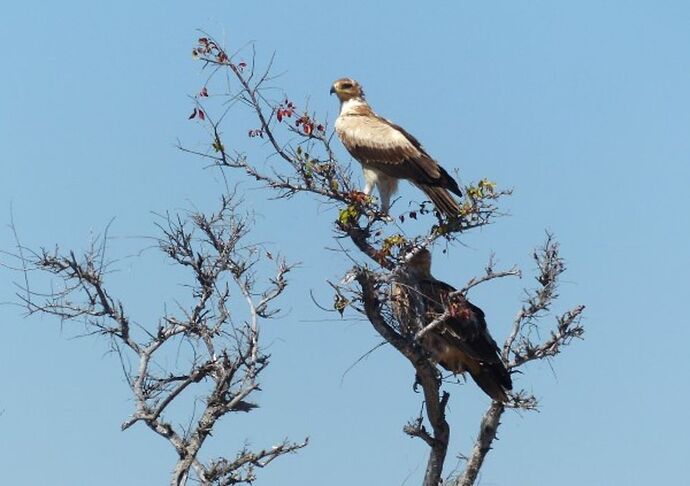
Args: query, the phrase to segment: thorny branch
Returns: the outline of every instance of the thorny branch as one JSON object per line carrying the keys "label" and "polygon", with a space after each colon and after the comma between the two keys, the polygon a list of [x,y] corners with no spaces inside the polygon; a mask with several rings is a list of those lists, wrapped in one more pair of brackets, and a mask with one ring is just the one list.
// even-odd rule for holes
{"label": "thorny branch", "polygon": [[[304,447],[308,442],[294,443],[284,440],[278,446],[254,452],[244,448],[233,461],[221,458],[204,463],[200,456],[202,447],[219,420],[228,413],[248,412],[257,407],[250,397],[259,386],[259,376],[269,363],[269,356],[262,352],[259,341],[259,320],[274,316],[279,310],[272,305],[287,287],[286,276],[292,267],[281,258],[270,257],[276,265],[275,274],[263,289],[258,286],[265,251],[259,246],[243,242],[252,228],[249,219],[240,215],[233,197],[222,197],[219,211],[209,214],[195,212],[185,215],[166,215],[158,225],[162,235],[158,240],[160,250],[177,264],[188,269],[195,283],[191,287],[191,302],[189,306],[179,306],[179,314],[166,313],[154,327],[143,326],[134,328],[122,302],[113,296],[106,285],[105,241],[96,242],[79,258],[73,251],[64,253],[57,249],[34,252],[22,247],[21,259],[27,275],[38,271],[52,276],[62,287],[42,294],[27,286],[19,295],[30,314],[39,313],[54,315],[65,321],[83,321],[87,334],[109,336],[112,348],[121,358],[126,379],[134,396],[135,411],[121,426],[124,431],[139,421],[169,442],[178,456],[170,483],[175,486],[185,485],[190,477],[202,485],[251,484],[255,478],[255,469],[263,467],[278,457]],[[170,405],[184,395],[195,399],[202,405],[199,415],[188,429],[173,424],[166,416]],[[186,367],[164,367],[166,353],[182,344],[189,350]],[[231,313],[230,298],[235,287],[246,304],[245,317],[235,306]],[[128,364],[132,358],[137,363],[133,368]]]}
{"label": "thorny branch", "polygon": [[[537,281],[539,285],[536,289],[526,290],[526,298],[514,321],[512,330],[504,343],[503,356],[510,370],[515,370],[528,361],[553,357],[560,353],[563,347],[571,343],[573,339],[582,337],[584,330],[580,322],[584,306],[580,305],[555,318],[557,323],[549,338],[535,342],[532,335],[537,329],[538,323],[548,312],[558,296],[557,291],[560,276],[566,269],[564,260],[560,257],[558,244],[548,232],[543,246],[534,252],[533,257],[538,269]],[[496,436],[505,407],[495,402],[487,409],[482,419],[479,432],[463,473],[452,482],[452,486],[469,486],[473,485]],[[521,391],[512,395],[512,400],[505,406],[530,410],[536,409],[537,404],[536,398]],[[509,360],[511,354],[513,359]]]}
{"label": "thorny branch", "polygon": [[[533,257],[539,271],[536,279],[539,284],[538,288],[531,290],[526,290],[526,297],[523,304],[514,321],[512,330],[503,347],[503,359],[514,367],[531,360],[554,356],[559,352],[560,346],[569,344],[573,339],[581,337],[584,331],[579,321],[585,306],[578,306],[557,318],[558,322],[557,330],[553,332],[550,338],[540,344],[534,343],[531,336],[537,330],[536,322],[549,311],[553,302],[558,298],[557,289],[560,276],[566,269],[565,263],[559,253],[559,245],[550,233],[547,233],[546,241],[543,246],[534,252]],[[509,361],[512,353],[513,359]]]}
{"label": "thorny branch", "polygon": [[[410,322],[401,322],[391,306],[391,286],[395,281],[414,289],[417,284],[407,273],[407,263],[413,254],[441,239],[452,245],[465,232],[490,224],[501,214],[497,205],[499,198],[510,194],[511,190],[498,190],[493,182],[483,179],[475,184],[464,185],[465,196],[459,217],[450,221],[442,219],[426,202],[399,216],[400,225],[415,219],[418,225],[429,217],[433,218],[427,232],[413,236],[404,235],[401,226],[391,224],[379,213],[374,199],[357,190],[349,168],[336,161],[327,124],[318,121],[316,115],[304,110],[301,115],[295,103],[288,98],[270,99],[272,58],[264,70],[258,70],[253,50],[251,66],[231,55],[210,36],[201,37],[192,53],[206,65],[215,69],[195,102],[205,116],[197,118],[209,129],[211,140],[207,151],[182,150],[195,153],[223,169],[237,169],[277,193],[277,197],[289,198],[301,193],[311,194],[338,209],[335,225],[336,238],[347,240],[366,257],[366,263],[360,263],[355,255],[345,250],[356,265],[341,285],[335,286],[336,297],[334,306],[341,314],[347,308],[364,313],[378,333],[410,362],[415,369],[416,381],[424,393],[426,418],[420,416],[410,421],[403,429],[407,434],[421,439],[431,448],[423,486],[439,485],[448,446],[450,430],[445,414],[450,394],[444,390],[441,375],[421,345],[421,338],[448,319],[449,310],[431,323],[422,322],[423,302],[412,292],[410,306],[417,316]],[[549,234],[543,248],[535,253],[540,287],[527,293],[527,298],[504,345],[503,356],[510,369],[515,370],[527,361],[555,356],[562,348],[584,332],[579,322],[584,306],[578,306],[557,318],[557,327],[546,340],[533,339],[539,320],[546,315],[556,297],[557,280],[566,267],[558,253],[558,245]],[[230,153],[222,140],[220,126],[224,115],[217,118],[209,115],[206,100],[215,73],[225,69],[234,81],[228,98],[250,108],[258,125],[248,131],[249,137],[264,140],[278,157],[278,162],[261,161],[268,169],[258,170],[259,163],[243,153]],[[513,394],[508,404],[492,403],[484,416],[477,439],[464,471],[452,484],[465,486],[473,484],[496,435],[500,420],[505,408],[536,409],[536,399],[522,391]],[[496,279],[522,275],[518,268],[496,271],[490,260],[484,276],[473,278],[456,293],[464,295],[477,286]],[[389,232],[395,226],[400,232]]]}

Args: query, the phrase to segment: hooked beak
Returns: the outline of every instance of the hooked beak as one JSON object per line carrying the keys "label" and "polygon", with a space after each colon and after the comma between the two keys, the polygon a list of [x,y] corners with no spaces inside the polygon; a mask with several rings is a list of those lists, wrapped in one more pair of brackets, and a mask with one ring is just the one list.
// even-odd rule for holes
{"label": "hooked beak", "polygon": [[330,90],[329,94],[331,95],[336,93],[336,90],[334,86],[333,85],[330,89]]}

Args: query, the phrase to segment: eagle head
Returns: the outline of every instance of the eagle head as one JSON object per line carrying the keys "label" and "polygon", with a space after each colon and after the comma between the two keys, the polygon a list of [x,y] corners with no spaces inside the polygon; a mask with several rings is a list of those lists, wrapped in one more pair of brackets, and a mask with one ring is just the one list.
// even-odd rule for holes
{"label": "eagle head", "polygon": [[364,93],[362,87],[356,80],[349,78],[342,78],[335,81],[332,85],[330,90],[330,94],[336,94],[341,103],[354,98],[364,98]]}
{"label": "eagle head", "polygon": [[430,272],[431,266],[431,253],[426,248],[422,248],[415,253],[408,261],[408,269],[419,278],[429,278],[431,274]]}

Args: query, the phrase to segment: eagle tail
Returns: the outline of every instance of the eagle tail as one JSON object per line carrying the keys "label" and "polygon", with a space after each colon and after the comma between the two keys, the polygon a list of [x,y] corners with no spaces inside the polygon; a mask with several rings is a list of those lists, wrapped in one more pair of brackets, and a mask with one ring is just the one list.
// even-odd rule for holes
{"label": "eagle tail", "polygon": [[489,396],[494,400],[505,403],[508,399],[507,392],[512,389],[512,381],[508,372],[505,368],[502,363],[481,363],[478,367],[468,370],[475,383]]}
{"label": "eagle tail", "polygon": [[420,189],[431,199],[437,209],[449,219],[453,219],[458,217],[460,213],[460,206],[446,189],[442,187],[438,187],[423,185],[419,185]]}

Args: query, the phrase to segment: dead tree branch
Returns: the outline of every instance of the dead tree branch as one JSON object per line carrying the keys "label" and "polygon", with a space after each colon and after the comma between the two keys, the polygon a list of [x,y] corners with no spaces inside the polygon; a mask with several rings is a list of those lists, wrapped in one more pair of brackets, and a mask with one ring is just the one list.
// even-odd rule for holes
{"label": "dead tree branch", "polygon": [[425,474],[424,485],[434,485],[439,484],[447,451],[450,431],[445,415],[446,408],[450,395],[446,392],[442,392],[440,375],[435,367],[425,356],[421,350],[414,342],[404,338],[401,334],[388,324],[382,314],[382,304],[375,276],[362,268],[355,276],[361,287],[361,297],[366,315],[378,333],[408,359],[415,369],[418,383],[422,388],[425,400],[425,407],[427,418],[432,428],[433,435],[428,433],[422,424],[421,418],[416,421],[414,426],[406,425],[403,430],[410,435],[422,438],[430,447],[430,453]]}
{"label": "dead tree branch", "polygon": [[[274,447],[254,452],[244,448],[233,461],[221,458],[204,463],[200,458],[202,447],[219,420],[229,413],[249,412],[258,406],[251,397],[259,387],[259,376],[269,363],[269,356],[262,352],[260,344],[260,321],[273,316],[280,310],[272,305],[287,287],[287,275],[292,267],[281,258],[271,258],[276,267],[274,277],[264,278],[264,249],[245,241],[251,229],[251,220],[239,214],[237,204],[232,197],[222,197],[219,211],[209,214],[194,212],[184,215],[166,215],[158,225],[162,235],[158,240],[160,250],[175,263],[187,269],[191,277],[191,304],[187,307],[180,306],[180,315],[166,313],[156,326],[134,328],[122,302],[111,294],[106,285],[105,244],[96,242],[80,257],[71,251],[64,253],[57,249],[32,252],[25,248],[19,257],[28,277],[33,271],[50,275],[60,285],[59,289],[40,294],[27,286],[19,295],[29,314],[41,313],[59,317],[62,321],[83,321],[87,334],[106,335],[122,361],[122,367],[134,398],[135,410],[122,425],[123,431],[140,422],[167,441],[175,451],[178,459],[173,469],[171,484],[177,486],[186,484],[190,478],[203,485],[251,484],[255,478],[255,469],[263,467],[279,456],[294,452],[308,444],[285,441]],[[167,411],[183,396],[202,397],[196,401],[202,404],[200,413],[189,429],[184,429],[168,420]],[[165,358],[169,345],[181,343],[190,349],[187,367],[164,368],[161,364],[171,361]],[[238,290],[245,304],[245,318],[232,317],[243,314],[235,304],[231,310],[230,296],[233,288]],[[137,363],[133,368],[129,366],[130,359]],[[263,287],[257,282],[269,280]]]}
{"label": "dead tree branch", "polygon": [[470,486],[474,485],[480,470],[495,438],[500,424],[500,419],[504,411],[503,403],[493,402],[487,410],[481,420],[480,427],[473,449],[463,473],[454,484],[454,486]]}
{"label": "dead tree branch", "polygon": [[[556,317],[557,325],[548,338],[536,341],[534,337],[540,321],[545,317],[558,297],[557,290],[560,277],[567,267],[559,252],[560,247],[551,234],[547,234],[545,243],[532,254],[538,269],[537,281],[539,285],[536,289],[525,290],[526,298],[513,323],[512,331],[506,339],[503,348],[503,356],[510,370],[516,370],[529,361],[554,357],[562,351],[562,347],[571,343],[573,339],[581,337],[585,331],[580,322],[584,306],[580,305]],[[476,441],[464,471],[452,484],[452,486],[469,486],[473,485],[496,436],[505,407],[494,402],[485,412]],[[507,407],[534,410],[537,406],[537,399],[522,390],[513,394]]]}
{"label": "dead tree branch", "polygon": [[[459,217],[445,221],[425,202],[398,217],[400,225],[393,225],[378,212],[375,199],[358,191],[348,167],[337,161],[331,146],[328,125],[287,97],[270,99],[270,70],[273,58],[264,71],[258,69],[253,51],[251,65],[230,54],[213,38],[204,35],[192,52],[203,64],[227,72],[233,81],[233,98],[253,113],[256,125],[248,130],[248,137],[265,141],[275,157],[260,161],[265,169],[258,170],[259,163],[244,153],[230,153],[222,140],[220,126],[223,117],[211,117],[204,95],[196,96],[197,109],[205,114],[198,117],[212,135],[207,150],[194,152],[220,168],[239,170],[276,193],[277,197],[290,198],[303,192],[338,209],[334,229],[336,238],[350,243],[363,257],[361,261],[342,244],[343,251],[353,260],[354,267],[340,285],[335,285],[335,309],[341,314],[348,309],[364,314],[378,333],[411,363],[424,394],[425,414],[410,421],[404,428],[405,432],[424,441],[430,448],[423,486],[439,486],[447,452],[450,428],[446,418],[446,406],[451,394],[443,388],[441,376],[434,363],[423,349],[422,341],[428,333],[444,323],[451,313],[450,308],[432,322],[423,322],[424,306],[418,296],[417,284],[409,277],[407,264],[413,254],[443,239],[450,247],[465,232],[491,224],[501,213],[497,204],[501,198],[511,194],[511,190],[500,190],[487,178],[463,187],[464,198]],[[557,279],[566,268],[558,253],[558,245],[549,234],[544,246],[534,254],[539,270],[539,288],[529,292],[503,348],[502,355],[508,367],[514,370],[529,360],[552,357],[583,332],[580,322],[583,307],[577,307],[558,318],[558,323],[550,338],[543,341],[532,337],[540,319],[549,312],[556,295]],[[493,403],[485,414],[476,443],[464,472],[454,484],[463,486],[473,484],[496,435],[500,420],[505,408],[535,409],[536,399],[520,390],[504,405]],[[465,286],[450,296],[464,295],[475,287],[496,279],[522,275],[518,268],[496,271],[490,260],[484,275],[470,279]],[[411,318],[401,318],[393,311],[391,287],[394,283],[409,288]],[[412,236],[405,235],[402,226],[411,220],[428,223],[426,231]],[[206,84],[212,82],[212,74]]]}

